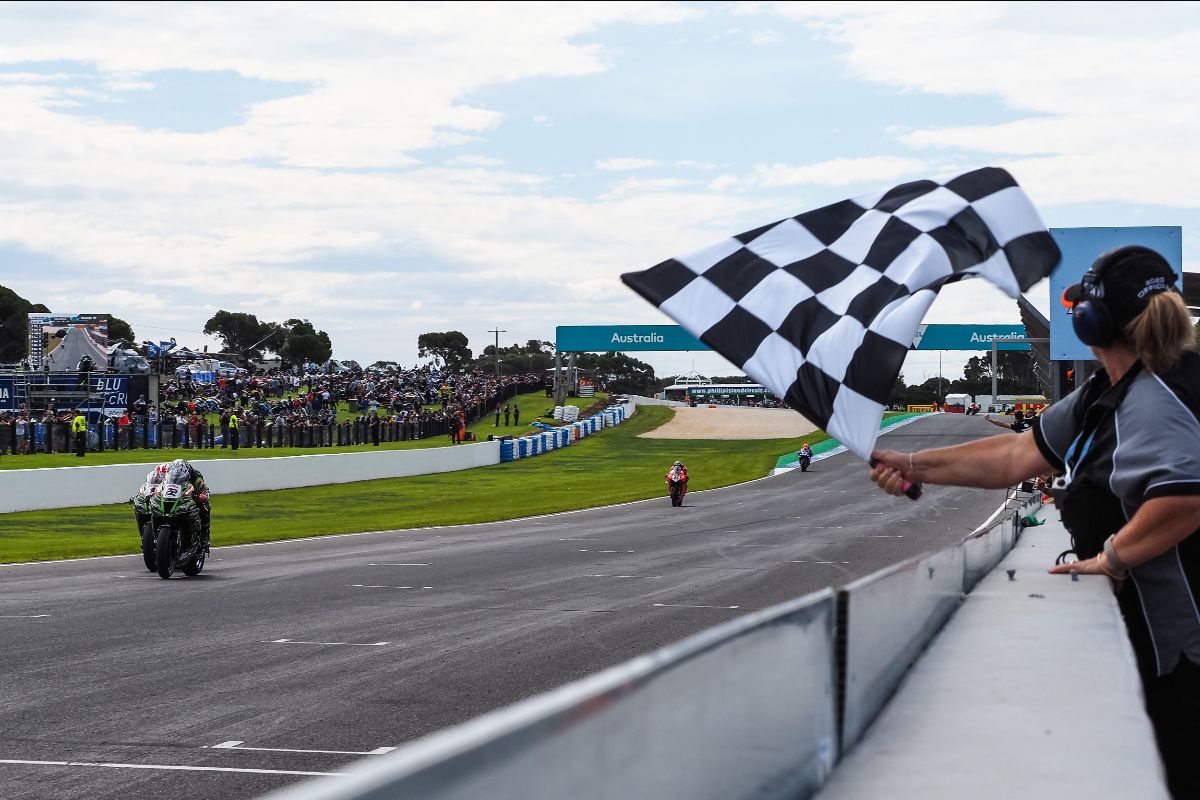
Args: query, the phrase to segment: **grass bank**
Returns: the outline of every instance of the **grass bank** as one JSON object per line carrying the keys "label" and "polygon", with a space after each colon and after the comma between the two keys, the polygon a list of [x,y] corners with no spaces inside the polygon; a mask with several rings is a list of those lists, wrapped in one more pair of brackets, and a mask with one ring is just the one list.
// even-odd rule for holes
{"label": "grass bank", "polygon": [[[622,425],[586,439],[571,447],[534,458],[461,472],[299,489],[217,496],[213,501],[213,542],[222,545],[270,541],[316,535],[492,521],[663,496],[663,475],[674,460],[682,458],[689,467],[692,490],[715,488],[767,475],[780,454],[826,437],[821,431],[801,438],[745,441],[639,439],[637,435],[662,425],[674,412],[668,408],[647,406]],[[0,563],[131,553],[138,551],[130,507],[119,505],[0,514]]]}

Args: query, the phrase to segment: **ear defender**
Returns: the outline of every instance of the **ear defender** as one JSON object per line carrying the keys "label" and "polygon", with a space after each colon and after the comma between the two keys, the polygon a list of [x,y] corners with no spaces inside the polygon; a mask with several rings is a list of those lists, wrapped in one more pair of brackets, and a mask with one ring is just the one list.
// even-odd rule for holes
{"label": "ear defender", "polygon": [[1088,346],[1099,347],[1109,346],[1116,337],[1115,326],[1110,312],[1102,301],[1090,297],[1073,305],[1072,324],[1075,333],[1079,340]]}

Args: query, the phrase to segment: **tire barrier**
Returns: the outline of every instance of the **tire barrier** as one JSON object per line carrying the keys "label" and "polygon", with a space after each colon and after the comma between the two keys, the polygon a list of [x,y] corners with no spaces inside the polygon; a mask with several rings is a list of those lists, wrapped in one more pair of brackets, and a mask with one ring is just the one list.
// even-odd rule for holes
{"label": "tire barrier", "polygon": [[[556,428],[537,423],[539,432],[509,440],[502,440],[500,444],[500,461],[504,463],[538,455],[567,446],[601,430],[621,423],[635,412],[636,406],[631,403],[611,407],[586,418]],[[563,407],[555,408],[556,419],[561,418],[558,413]],[[576,406],[566,407],[578,411]]]}

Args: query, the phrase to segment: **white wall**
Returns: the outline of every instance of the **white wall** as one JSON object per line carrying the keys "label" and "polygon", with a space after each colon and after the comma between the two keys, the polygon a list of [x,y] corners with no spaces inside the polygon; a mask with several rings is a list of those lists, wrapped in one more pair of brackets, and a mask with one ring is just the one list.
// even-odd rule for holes
{"label": "white wall", "polygon": [[[195,462],[216,494],[282,489],[455,471],[499,463],[499,442],[481,442],[473,444],[422,449],[319,454],[284,457],[203,460]],[[120,503],[134,494],[155,462],[134,464],[37,469],[0,470],[0,513]]]}
{"label": "white wall", "polygon": [[674,401],[636,395],[629,395],[631,401],[631,405],[647,405],[677,407],[684,407],[686,403],[679,401]]}

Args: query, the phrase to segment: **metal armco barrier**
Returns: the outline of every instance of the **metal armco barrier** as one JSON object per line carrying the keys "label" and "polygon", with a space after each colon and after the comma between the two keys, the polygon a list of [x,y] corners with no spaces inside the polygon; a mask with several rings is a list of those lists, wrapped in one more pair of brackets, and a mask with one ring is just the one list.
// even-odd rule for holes
{"label": "metal armco barrier", "polygon": [[841,750],[848,750],[857,742],[921,652],[961,603],[963,582],[963,548],[956,546],[905,561],[844,586],[839,595],[844,631],[844,694]]}
{"label": "metal armco barrier", "polygon": [[816,793],[886,704],[913,663],[961,603],[965,589],[1012,548],[1020,532],[1019,519],[1041,505],[1035,496],[957,545],[898,564],[849,584],[836,594],[830,589],[746,616],[598,674],[406,745],[392,754],[354,766],[346,777],[322,779],[270,794],[265,800],[474,800],[478,798],[523,800],[636,798],[803,799]]}
{"label": "metal armco barrier", "polygon": [[835,760],[834,678],[835,597],[826,590],[748,615],[593,676],[421,740],[351,771],[347,777],[325,779],[269,795],[275,800],[377,800],[407,798],[426,800],[613,800],[617,798],[687,798],[691,800],[781,800],[809,795],[824,782]]}

